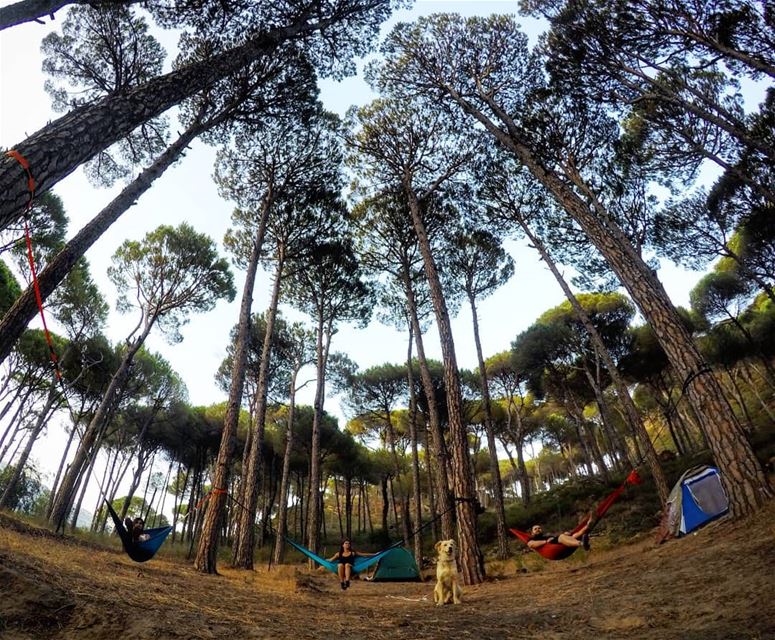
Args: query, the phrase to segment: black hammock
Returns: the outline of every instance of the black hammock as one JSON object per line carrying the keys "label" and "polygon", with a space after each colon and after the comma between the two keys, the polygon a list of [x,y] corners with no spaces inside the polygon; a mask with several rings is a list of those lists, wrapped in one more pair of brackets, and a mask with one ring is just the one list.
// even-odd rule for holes
{"label": "black hammock", "polygon": [[[589,523],[591,524],[586,532],[591,532],[593,527],[605,514],[615,501],[622,493],[628,484],[636,485],[642,482],[636,470],[632,470],[620,487],[615,490],[602,501],[597,507],[592,515],[586,518],[573,529],[572,533],[576,533]],[[578,547],[568,547],[559,543],[549,542],[534,550],[542,556],[550,560],[562,560],[573,554]],[[513,528],[511,527],[510,532],[527,544],[532,538],[530,533]]]}
{"label": "black hammock", "polygon": [[172,530],[173,526],[168,526],[143,530],[143,533],[149,536],[147,540],[136,542],[133,539],[131,532],[127,531],[125,526],[109,502],[105,498],[105,503],[115,526],[117,532],[121,539],[124,549],[131,559],[137,562],[145,562],[149,560],[154,556],[169,534]]}

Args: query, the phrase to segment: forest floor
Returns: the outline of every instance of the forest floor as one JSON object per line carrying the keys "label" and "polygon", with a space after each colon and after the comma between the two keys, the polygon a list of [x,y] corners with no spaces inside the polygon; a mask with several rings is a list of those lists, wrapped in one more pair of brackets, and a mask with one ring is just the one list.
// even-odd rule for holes
{"label": "forest floor", "polygon": [[775,500],[753,516],[739,522],[717,521],[692,535],[655,547],[653,535],[608,549],[604,537],[593,537],[592,552],[578,551],[570,560],[550,563],[531,552],[525,553],[516,539],[511,548],[521,551],[515,560],[488,565],[489,578],[481,585],[464,587],[463,604],[434,607],[432,568],[423,583],[376,583],[355,580],[349,590],[342,591],[336,578],[328,573],[308,572],[303,565],[241,571],[219,566],[220,575],[198,575],[188,563],[156,558],[140,567],[118,551],[60,537],[0,514],[0,638],[5,640],[190,639],[373,639],[500,638],[583,639],[614,638],[702,640],[775,637]]}

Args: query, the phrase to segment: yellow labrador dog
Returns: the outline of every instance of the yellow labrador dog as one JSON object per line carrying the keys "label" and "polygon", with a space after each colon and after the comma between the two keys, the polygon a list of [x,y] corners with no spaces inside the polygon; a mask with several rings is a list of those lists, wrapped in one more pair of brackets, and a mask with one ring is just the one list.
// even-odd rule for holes
{"label": "yellow labrador dog", "polygon": [[458,581],[458,575],[456,563],[456,545],[454,540],[441,540],[434,545],[437,553],[437,566],[436,570],[437,580],[434,590],[434,601],[437,606],[452,603],[457,604],[461,604],[462,590]]}

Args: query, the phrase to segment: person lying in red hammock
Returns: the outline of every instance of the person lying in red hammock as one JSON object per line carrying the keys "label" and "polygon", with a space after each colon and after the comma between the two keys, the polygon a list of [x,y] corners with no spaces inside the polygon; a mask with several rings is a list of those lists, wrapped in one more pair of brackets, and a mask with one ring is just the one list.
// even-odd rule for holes
{"label": "person lying in red hammock", "polygon": [[537,549],[549,543],[560,544],[570,548],[582,546],[586,550],[590,550],[589,537],[587,533],[592,519],[588,517],[586,525],[574,532],[565,532],[555,535],[545,534],[540,524],[533,525],[530,530],[530,539],[526,542],[527,546],[533,549]]}

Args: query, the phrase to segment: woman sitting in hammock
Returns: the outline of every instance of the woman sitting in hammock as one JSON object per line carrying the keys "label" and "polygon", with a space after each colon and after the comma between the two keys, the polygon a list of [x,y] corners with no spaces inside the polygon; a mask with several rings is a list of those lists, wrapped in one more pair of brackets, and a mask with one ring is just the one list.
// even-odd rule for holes
{"label": "woman sitting in hammock", "polygon": [[581,546],[586,550],[590,549],[588,532],[592,518],[588,518],[586,524],[575,532],[564,532],[557,535],[550,535],[543,532],[541,525],[537,524],[532,526],[530,530],[530,539],[526,542],[527,546],[533,549],[537,549],[549,543],[560,544],[566,547],[573,548]]}
{"label": "woman sitting in hammock", "polygon": [[378,554],[356,552],[352,547],[350,540],[346,539],[342,541],[339,551],[335,555],[327,559],[330,561],[338,561],[337,571],[341,584],[341,589],[346,590],[350,585],[350,580],[352,573],[352,567],[357,557],[371,557]]}

